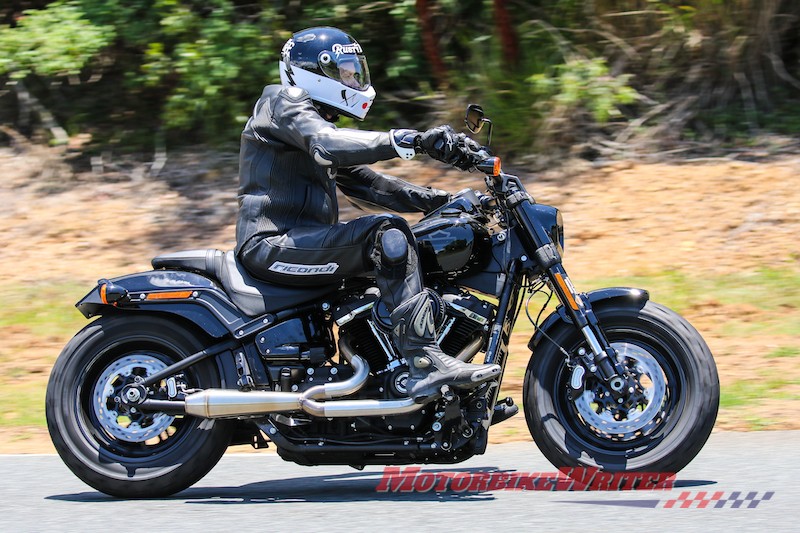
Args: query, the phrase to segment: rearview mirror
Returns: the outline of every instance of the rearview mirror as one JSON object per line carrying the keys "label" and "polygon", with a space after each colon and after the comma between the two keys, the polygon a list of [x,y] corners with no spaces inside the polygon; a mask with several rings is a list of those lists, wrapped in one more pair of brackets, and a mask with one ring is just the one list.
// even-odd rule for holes
{"label": "rearview mirror", "polygon": [[492,129],[492,121],[486,118],[483,108],[479,105],[475,104],[469,104],[466,111],[465,124],[471,133],[476,134],[482,130],[484,124],[489,124],[489,129],[488,129],[486,146],[491,145]]}
{"label": "rearview mirror", "polygon": [[467,128],[473,133],[479,133],[483,126],[485,119],[485,113],[481,106],[476,104],[469,104],[466,111],[465,122]]}

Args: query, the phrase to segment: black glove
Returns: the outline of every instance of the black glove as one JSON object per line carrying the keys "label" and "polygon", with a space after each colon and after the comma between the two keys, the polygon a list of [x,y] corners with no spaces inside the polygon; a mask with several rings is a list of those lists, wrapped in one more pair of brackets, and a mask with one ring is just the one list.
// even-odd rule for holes
{"label": "black glove", "polygon": [[464,147],[466,148],[469,153],[476,153],[482,150],[483,148],[479,143],[464,134],[459,134],[463,140]]}
{"label": "black glove", "polygon": [[437,160],[453,165],[460,162],[463,158],[464,154],[459,142],[459,135],[448,124],[430,129],[420,134],[419,139],[420,147],[431,157]]}
{"label": "black glove", "polygon": [[482,149],[481,145],[469,137],[462,133],[463,134],[457,134],[457,144],[459,155],[457,159],[450,164],[461,170],[468,170],[473,166],[475,154],[476,154]]}

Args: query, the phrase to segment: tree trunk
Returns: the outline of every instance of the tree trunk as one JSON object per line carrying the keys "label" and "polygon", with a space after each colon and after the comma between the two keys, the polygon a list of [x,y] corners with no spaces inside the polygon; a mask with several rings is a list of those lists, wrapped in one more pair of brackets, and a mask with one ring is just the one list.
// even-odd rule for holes
{"label": "tree trunk", "polygon": [[519,49],[517,36],[508,11],[506,0],[493,0],[495,25],[500,38],[504,65],[510,69],[516,68],[519,63]]}
{"label": "tree trunk", "polygon": [[448,77],[446,68],[439,52],[438,40],[436,37],[430,7],[431,2],[427,0],[416,0],[416,8],[420,25],[422,42],[425,55],[430,63],[433,75],[437,85],[441,90],[448,86]]}

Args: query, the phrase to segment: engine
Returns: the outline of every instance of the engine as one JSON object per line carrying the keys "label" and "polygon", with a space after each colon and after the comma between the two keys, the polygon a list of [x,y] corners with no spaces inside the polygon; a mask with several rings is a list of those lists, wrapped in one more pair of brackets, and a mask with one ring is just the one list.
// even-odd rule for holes
{"label": "engine", "polygon": [[[356,352],[368,362],[373,379],[385,397],[406,397],[407,393],[405,385],[408,375],[406,362],[393,346],[388,310],[380,299],[377,291],[369,291],[362,295],[342,302],[334,309],[333,318],[339,329],[339,335],[347,338]],[[446,354],[468,362],[486,345],[490,323],[496,312],[495,306],[468,293],[451,288],[441,292],[431,291],[434,302],[434,321],[439,345]]]}

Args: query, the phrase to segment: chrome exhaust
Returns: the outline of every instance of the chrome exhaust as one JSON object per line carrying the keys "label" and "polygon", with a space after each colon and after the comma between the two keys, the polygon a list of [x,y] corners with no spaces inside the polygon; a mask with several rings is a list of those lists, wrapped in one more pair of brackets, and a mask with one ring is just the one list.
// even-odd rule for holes
{"label": "chrome exhaust", "polygon": [[[224,389],[209,389],[186,396],[184,403],[186,414],[204,418],[232,418],[244,416],[254,416],[301,411],[313,416],[322,417],[385,416],[411,413],[422,408],[424,404],[417,404],[410,398],[395,400],[334,400],[355,393],[365,385],[369,375],[369,366],[363,358],[355,354],[347,342],[340,338],[339,346],[340,351],[353,368],[355,374],[347,380],[315,386],[302,393],[271,391],[254,391],[246,392]],[[320,402],[316,400],[333,400]]]}
{"label": "chrome exhaust", "polygon": [[185,410],[186,414],[204,418],[221,418],[296,411],[300,410],[299,394],[287,392],[263,391],[244,392],[225,389],[209,389],[185,396]]}
{"label": "chrome exhaust", "polygon": [[474,357],[480,350],[483,344],[484,339],[480,336],[478,336],[464,347],[459,353],[455,355],[455,358],[461,361],[466,362],[471,362]]}

